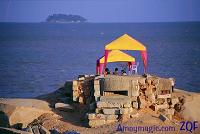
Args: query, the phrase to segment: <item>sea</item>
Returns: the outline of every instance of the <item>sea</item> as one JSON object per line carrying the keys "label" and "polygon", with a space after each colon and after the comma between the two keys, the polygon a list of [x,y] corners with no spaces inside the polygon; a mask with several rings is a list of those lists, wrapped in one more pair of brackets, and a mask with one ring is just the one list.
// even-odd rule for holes
{"label": "sea", "polygon": [[[0,97],[17,98],[32,98],[43,94],[47,94],[54,91],[63,86],[66,81],[76,79],[81,74],[95,74],[96,60],[104,54],[104,46],[124,34],[128,34],[146,46],[148,54],[148,73],[163,77],[170,77],[175,78],[176,87],[187,91],[200,92],[200,22],[164,22],[162,23],[80,23],[62,24],[40,23],[0,23]],[[139,51],[125,51],[130,55],[134,56],[139,64],[138,69],[138,74],[143,74],[143,65]],[[111,71],[116,67],[120,68],[126,63],[109,63],[108,66]]]}

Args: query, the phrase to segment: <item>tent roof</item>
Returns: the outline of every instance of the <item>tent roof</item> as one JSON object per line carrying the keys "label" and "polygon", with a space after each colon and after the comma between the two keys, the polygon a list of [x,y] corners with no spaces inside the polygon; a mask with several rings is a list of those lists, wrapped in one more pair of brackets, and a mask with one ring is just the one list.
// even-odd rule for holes
{"label": "tent roof", "polygon": [[[113,50],[108,53],[108,57],[107,62],[134,62],[135,60],[135,58],[119,50]],[[100,57],[100,63],[104,63],[104,57],[105,59],[104,55],[101,59]]]}
{"label": "tent roof", "polygon": [[124,34],[124,35],[118,38],[107,45],[105,46],[105,50],[146,50],[146,47],[142,44],[128,35],[126,34]]}

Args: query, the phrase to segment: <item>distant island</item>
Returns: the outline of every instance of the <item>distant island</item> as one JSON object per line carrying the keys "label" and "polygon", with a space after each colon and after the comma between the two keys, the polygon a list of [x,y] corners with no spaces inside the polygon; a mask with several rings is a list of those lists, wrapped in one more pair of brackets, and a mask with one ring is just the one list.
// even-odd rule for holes
{"label": "distant island", "polygon": [[46,20],[46,22],[53,23],[77,23],[86,22],[86,19],[83,17],[78,15],[74,15],[68,14],[70,15],[60,14],[52,14],[54,15],[49,15]]}

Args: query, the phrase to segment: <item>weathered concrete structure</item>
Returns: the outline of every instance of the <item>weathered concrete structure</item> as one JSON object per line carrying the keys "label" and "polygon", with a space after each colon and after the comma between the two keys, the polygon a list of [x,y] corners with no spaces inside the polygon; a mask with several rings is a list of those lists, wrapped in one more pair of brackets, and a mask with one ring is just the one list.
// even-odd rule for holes
{"label": "weathered concrete structure", "polygon": [[161,78],[154,76],[148,75],[144,76],[140,75],[124,76],[115,75],[99,76],[94,76],[84,75],[86,76],[79,77],[78,80],[73,81],[73,101],[83,104],[89,105],[90,107],[89,113],[87,115],[89,122],[89,127],[96,127],[102,125],[107,124],[121,120],[126,120],[132,117],[136,114],[135,110],[146,108],[152,108],[156,112],[160,113],[171,119],[175,112],[174,108],[179,102],[179,98],[172,98],[172,86],[174,86],[171,79]]}

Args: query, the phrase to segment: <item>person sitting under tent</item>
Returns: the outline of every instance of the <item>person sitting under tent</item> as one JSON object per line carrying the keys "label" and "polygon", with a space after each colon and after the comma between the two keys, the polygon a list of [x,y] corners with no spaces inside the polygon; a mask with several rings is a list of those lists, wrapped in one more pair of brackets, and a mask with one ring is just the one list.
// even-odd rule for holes
{"label": "person sitting under tent", "polygon": [[118,68],[115,68],[114,73],[113,71],[113,75],[118,75],[119,73],[118,72]]}
{"label": "person sitting under tent", "polygon": [[125,70],[121,70],[121,75],[127,75],[127,74]]}
{"label": "person sitting under tent", "polygon": [[105,75],[111,74],[110,73],[110,71],[107,67],[105,70]]}

